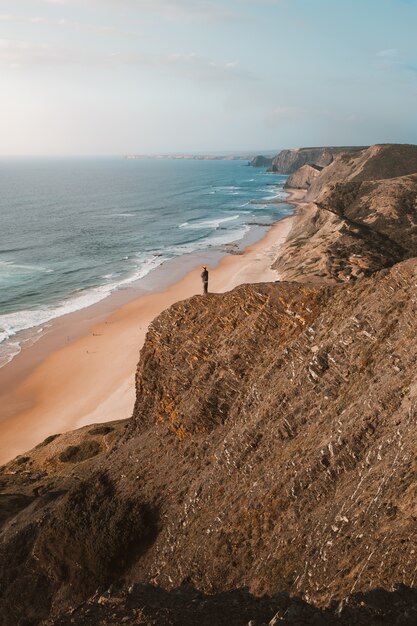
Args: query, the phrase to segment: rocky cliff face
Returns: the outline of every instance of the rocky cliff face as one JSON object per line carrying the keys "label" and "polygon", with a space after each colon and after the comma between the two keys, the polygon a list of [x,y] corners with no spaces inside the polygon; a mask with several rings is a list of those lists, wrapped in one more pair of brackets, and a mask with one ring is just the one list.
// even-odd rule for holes
{"label": "rocky cliff face", "polygon": [[[21,502],[2,528],[2,614],[13,616],[4,624],[20,624],[29,611],[35,619],[69,606],[120,580],[153,583],[168,590],[186,582],[207,594],[247,586],[254,594],[282,592],[299,595],[322,606],[356,591],[367,592],[380,586],[388,590],[395,584],[414,585],[415,486],[416,372],[415,314],[417,265],[414,259],[358,284],[329,287],[282,283],[239,287],[229,294],[195,298],[172,307],[152,324],[137,372],[138,397],[129,430],[104,457],[98,457],[86,479],[77,470],[60,485],[50,475],[43,476],[42,494],[31,494],[29,502]],[[25,480],[34,484],[29,465]]]}
{"label": "rocky cliff face", "polygon": [[307,165],[307,164],[301,167],[288,178],[285,184],[285,188],[300,189],[309,189],[313,182],[319,175],[323,168],[323,167],[316,165]]}
{"label": "rocky cliff face", "polygon": [[[198,296],[172,306],[151,324],[137,370],[137,400],[129,422],[88,428],[50,439],[1,469],[0,613],[2,626],[37,624],[205,624],[228,625],[269,624],[414,624],[416,620],[416,479],[417,345],[416,338],[417,262],[415,251],[415,174],[388,179],[345,182],[349,190],[325,184],[315,204],[304,207],[291,244],[293,258],[305,261],[285,270],[299,272],[303,281],[240,286],[228,294]],[[311,252],[321,243],[359,267],[365,258],[376,263],[369,276],[345,282],[333,267],[324,265],[322,278],[315,273],[319,263]],[[390,266],[377,272],[383,260]],[[305,281],[310,270],[315,282]]]}
{"label": "rocky cliff face", "polygon": [[259,156],[254,157],[250,163],[251,166],[256,167],[271,167],[273,159],[272,157],[266,157],[261,155],[257,155]]}
{"label": "rocky cliff face", "polygon": [[[415,330],[416,262],[412,260],[371,280],[333,289],[282,284],[239,288],[221,300],[212,296],[213,307],[201,298],[177,306],[170,313],[178,330],[174,338],[169,329],[173,320],[161,317],[153,326],[138,372],[139,390],[131,434],[150,446],[151,456],[159,455],[158,467],[168,467],[164,478],[147,475],[145,481],[164,480],[175,471],[184,477],[171,496],[171,525],[160,534],[139,570],[148,562],[160,585],[180,584],[183,571],[192,583],[209,591],[248,585],[256,593],[286,590],[324,603],[355,590],[390,585],[397,581],[412,584],[408,560],[414,561],[409,548],[415,527],[413,487],[413,456],[416,400],[413,334]],[[183,336],[180,329],[191,324],[191,338]],[[162,370],[162,377],[156,381],[153,372]],[[380,545],[387,545],[381,560]]]}
{"label": "rocky cliff face", "polygon": [[317,165],[323,167],[327,166],[332,163],[336,156],[343,153],[352,153],[364,149],[360,147],[317,147],[315,148],[301,148],[281,151],[272,161],[271,171],[283,174],[292,174],[305,165]]}
{"label": "rocky cliff face", "polygon": [[306,196],[311,201],[300,209],[296,224],[280,258],[275,265],[283,277],[292,280],[336,281],[353,280],[373,273],[408,258],[417,256],[417,175],[409,172],[417,172],[417,146],[376,146],[352,156],[341,156],[315,178]]}
{"label": "rocky cliff face", "polygon": [[316,180],[309,191],[306,199],[313,202],[328,184],[358,182],[389,179],[417,173],[417,145],[402,145],[384,144],[376,145],[353,154],[342,154],[329,165]]}

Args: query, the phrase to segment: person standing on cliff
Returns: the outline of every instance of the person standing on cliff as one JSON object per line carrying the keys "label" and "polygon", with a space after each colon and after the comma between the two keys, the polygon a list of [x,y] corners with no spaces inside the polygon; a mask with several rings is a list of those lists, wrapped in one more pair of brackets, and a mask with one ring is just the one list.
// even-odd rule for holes
{"label": "person standing on cliff", "polygon": [[208,293],[208,287],[209,273],[206,266],[203,266],[201,276],[203,284],[203,293],[206,294]]}

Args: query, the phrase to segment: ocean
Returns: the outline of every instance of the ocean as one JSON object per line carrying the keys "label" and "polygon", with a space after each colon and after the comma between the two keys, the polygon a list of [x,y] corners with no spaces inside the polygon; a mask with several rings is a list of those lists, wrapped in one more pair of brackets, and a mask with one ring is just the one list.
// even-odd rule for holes
{"label": "ocean", "polygon": [[88,158],[0,159],[0,367],[7,363],[20,351],[22,337],[39,336],[51,321],[60,316],[89,306],[105,298],[115,291],[135,284],[159,266],[183,255],[206,249],[226,251],[226,244],[241,242],[255,225],[271,223],[291,213],[291,205],[270,203],[274,199],[286,197],[283,186],[287,177],[269,174],[263,169],[247,167],[247,161],[211,161],[159,159]]}

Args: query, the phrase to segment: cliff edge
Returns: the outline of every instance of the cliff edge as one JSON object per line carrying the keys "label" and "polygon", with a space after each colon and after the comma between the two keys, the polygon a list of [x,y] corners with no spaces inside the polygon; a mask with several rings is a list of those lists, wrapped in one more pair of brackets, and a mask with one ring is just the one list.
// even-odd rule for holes
{"label": "cliff edge", "polygon": [[301,167],[305,165],[317,165],[321,167],[325,167],[332,163],[339,154],[349,153],[353,153],[357,151],[361,151],[364,147],[316,147],[312,148],[302,148],[282,150],[272,161],[271,170],[273,172],[290,175],[297,171]]}
{"label": "cliff edge", "polygon": [[285,184],[284,188],[297,189],[309,189],[314,181],[319,175],[323,168],[322,166],[316,165],[312,165],[306,164],[301,167],[288,178]]}

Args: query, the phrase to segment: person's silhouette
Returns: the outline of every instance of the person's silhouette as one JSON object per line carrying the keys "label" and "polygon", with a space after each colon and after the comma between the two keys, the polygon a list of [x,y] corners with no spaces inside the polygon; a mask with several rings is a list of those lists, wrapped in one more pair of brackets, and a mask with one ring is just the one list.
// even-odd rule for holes
{"label": "person's silhouette", "polygon": [[201,274],[202,281],[203,283],[203,293],[206,294],[208,293],[208,286],[209,274],[206,266],[203,266],[203,270]]}

